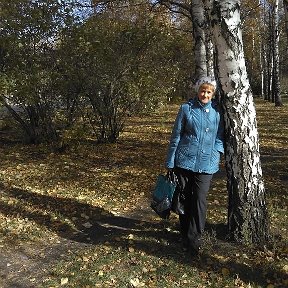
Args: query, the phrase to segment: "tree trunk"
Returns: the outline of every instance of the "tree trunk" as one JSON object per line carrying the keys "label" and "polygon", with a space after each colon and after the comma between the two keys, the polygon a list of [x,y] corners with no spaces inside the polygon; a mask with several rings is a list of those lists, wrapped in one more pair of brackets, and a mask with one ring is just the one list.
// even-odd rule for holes
{"label": "tree trunk", "polygon": [[222,103],[224,114],[226,143],[225,156],[228,181],[227,185],[229,194],[228,213],[228,226],[230,237],[239,242],[248,243],[257,243],[266,241],[268,238],[268,215],[265,198],[265,193],[260,160],[259,143],[256,119],[256,113],[249,81],[247,75],[244,57],[242,35],[240,27],[240,0],[215,0],[213,6],[212,15],[213,42],[216,49],[216,58],[218,69],[220,83],[223,94]]}
{"label": "tree trunk", "polygon": [[273,33],[274,37],[273,46],[273,57],[274,61],[273,72],[273,83],[272,87],[273,99],[275,99],[275,106],[281,106],[283,105],[280,93],[280,89],[279,64],[279,13],[279,0],[275,0],[274,13],[274,28]]}
{"label": "tree trunk", "polygon": [[195,68],[194,77],[193,77],[195,81],[201,77],[206,76],[207,76],[207,63],[206,59],[205,32],[205,24],[207,27],[207,23],[205,20],[204,10],[204,6],[202,0],[193,0],[191,4],[191,16],[193,24],[193,35],[195,43],[194,51],[195,63]]}
{"label": "tree trunk", "polygon": [[268,74],[269,78],[268,87],[268,100],[274,103],[275,99],[274,100],[273,87],[273,81],[274,61],[273,53],[274,49],[274,20],[272,12],[272,9],[269,5],[268,9],[269,17],[268,16],[269,21],[268,26],[268,39],[267,48],[269,52],[268,53],[268,63],[267,61],[268,69]]}
{"label": "tree trunk", "polygon": [[270,61],[267,61],[271,58],[269,58],[269,54],[270,56],[268,44],[266,42],[263,46],[263,51],[262,49],[263,57],[263,86],[264,96],[264,100],[270,101],[270,70],[271,70],[268,63],[269,63],[272,65]]}
{"label": "tree trunk", "polygon": [[10,114],[15,120],[16,121],[20,124],[20,126],[23,130],[28,136],[29,140],[32,136],[32,133],[30,128],[29,126],[23,118],[13,109],[11,105],[9,105],[4,96],[1,95],[0,100],[1,102],[6,108]]}
{"label": "tree trunk", "polygon": [[261,77],[261,98],[264,98],[264,90],[265,92],[264,87],[264,66],[265,68],[264,63],[265,63],[264,60],[265,59],[263,55],[263,44],[262,41],[260,46],[259,53],[260,71],[261,69],[260,73]]}
{"label": "tree trunk", "polygon": [[210,19],[212,4],[212,0],[202,0],[204,4],[204,15],[209,29],[205,29],[205,36],[206,44],[205,42],[206,50],[206,54],[207,72],[207,76],[212,77],[210,78],[215,78],[215,71],[214,73],[215,68],[214,53],[214,49],[212,39],[212,33],[213,35],[211,28],[211,17]]}
{"label": "tree trunk", "polygon": [[37,144],[45,142],[48,143],[57,143],[59,140],[59,135],[56,130],[55,126],[48,112],[48,107],[42,107],[41,104],[27,105],[21,107],[21,112],[17,112],[6,100],[4,96],[0,95],[0,101],[6,108],[15,121],[19,124],[21,128],[26,135],[26,142],[33,144]]}
{"label": "tree trunk", "polygon": [[[284,11],[285,15],[285,28],[287,40],[288,42],[288,0],[283,0]],[[288,53],[288,46],[286,48]]]}
{"label": "tree trunk", "polygon": [[271,11],[272,10],[271,5],[267,2],[261,4],[262,6],[262,20],[263,24],[262,45],[263,65],[263,69],[264,75],[263,74],[264,98],[265,100],[273,102],[272,91],[273,59],[272,55],[273,47],[273,19]]}

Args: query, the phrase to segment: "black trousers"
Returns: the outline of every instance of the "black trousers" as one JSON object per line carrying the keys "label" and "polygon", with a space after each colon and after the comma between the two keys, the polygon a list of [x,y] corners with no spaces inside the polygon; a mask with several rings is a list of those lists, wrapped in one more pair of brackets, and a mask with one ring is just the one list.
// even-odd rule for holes
{"label": "black trousers", "polygon": [[211,181],[213,176],[212,174],[198,173],[192,172],[192,171],[176,167],[174,170],[179,182],[180,188],[185,196],[184,205],[184,209],[185,213],[183,215],[179,215],[180,229],[181,234],[183,241],[188,241],[189,245],[194,248],[198,248],[201,244],[201,236],[203,232],[205,227],[207,206],[207,196]]}

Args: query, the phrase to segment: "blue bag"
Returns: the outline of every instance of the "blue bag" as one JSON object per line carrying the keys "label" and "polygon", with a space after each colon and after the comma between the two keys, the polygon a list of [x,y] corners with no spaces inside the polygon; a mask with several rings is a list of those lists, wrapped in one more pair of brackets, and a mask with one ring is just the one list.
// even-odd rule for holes
{"label": "blue bag", "polygon": [[176,183],[172,181],[168,174],[166,176],[162,175],[158,175],[156,185],[153,192],[152,196],[151,207],[160,217],[164,219],[168,219],[170,215],[170,213],[172,202],[174,192],[176,188]]}

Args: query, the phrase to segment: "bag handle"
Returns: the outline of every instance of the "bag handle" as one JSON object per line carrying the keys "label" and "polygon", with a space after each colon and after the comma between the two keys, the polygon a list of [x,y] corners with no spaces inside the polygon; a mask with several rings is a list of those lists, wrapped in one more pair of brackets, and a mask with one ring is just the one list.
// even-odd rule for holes
{"label": "bag handle", "polygon": [[172,169],[169,169],[167,172],[166,177],[168,181],[176,184],[178,183],[178,179],[176,174],[175,173]]}

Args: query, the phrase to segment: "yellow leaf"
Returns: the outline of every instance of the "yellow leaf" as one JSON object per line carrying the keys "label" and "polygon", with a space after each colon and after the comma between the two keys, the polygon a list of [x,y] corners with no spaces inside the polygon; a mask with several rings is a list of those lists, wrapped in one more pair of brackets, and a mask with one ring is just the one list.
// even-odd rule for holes
{"label": "yellow leaf", "polygon": [[138,278],[134,278],[136,279],[132,279],[131,278],[130,283],[132,286],[133,287],[144,287],[145,285],[145,283],[140,282]]}
{"label": "yellow leaf", "polygon": [[68,278],[61,278],[61,285],[64,285],[68,283]]}
{"label": "yellow leaf", "polygon": [[128,250],[131,254],[132,253],[136,250],[132,247],[129,247]]}
{"label": "yellow leaf", "polygon": [[284,272],[288,273],[288,265],[284,265],[282,269],[284,270]]}
{"label": "yellow leaf", "polygon": [[134,237],[134,235],[133,234],[129,234],[128,237],[128,239],[133,239]]}
{"label": "yellow leaf", "polygon": [[142,270],[143,273],[147,273],[148,271],[148,269],[144,267]]}
{"label": "yellow leaf", "polygon": [[133,279],[131,279],[130,282],[133,287],[137,287],[139,283],[139,279],[137,278]]}

